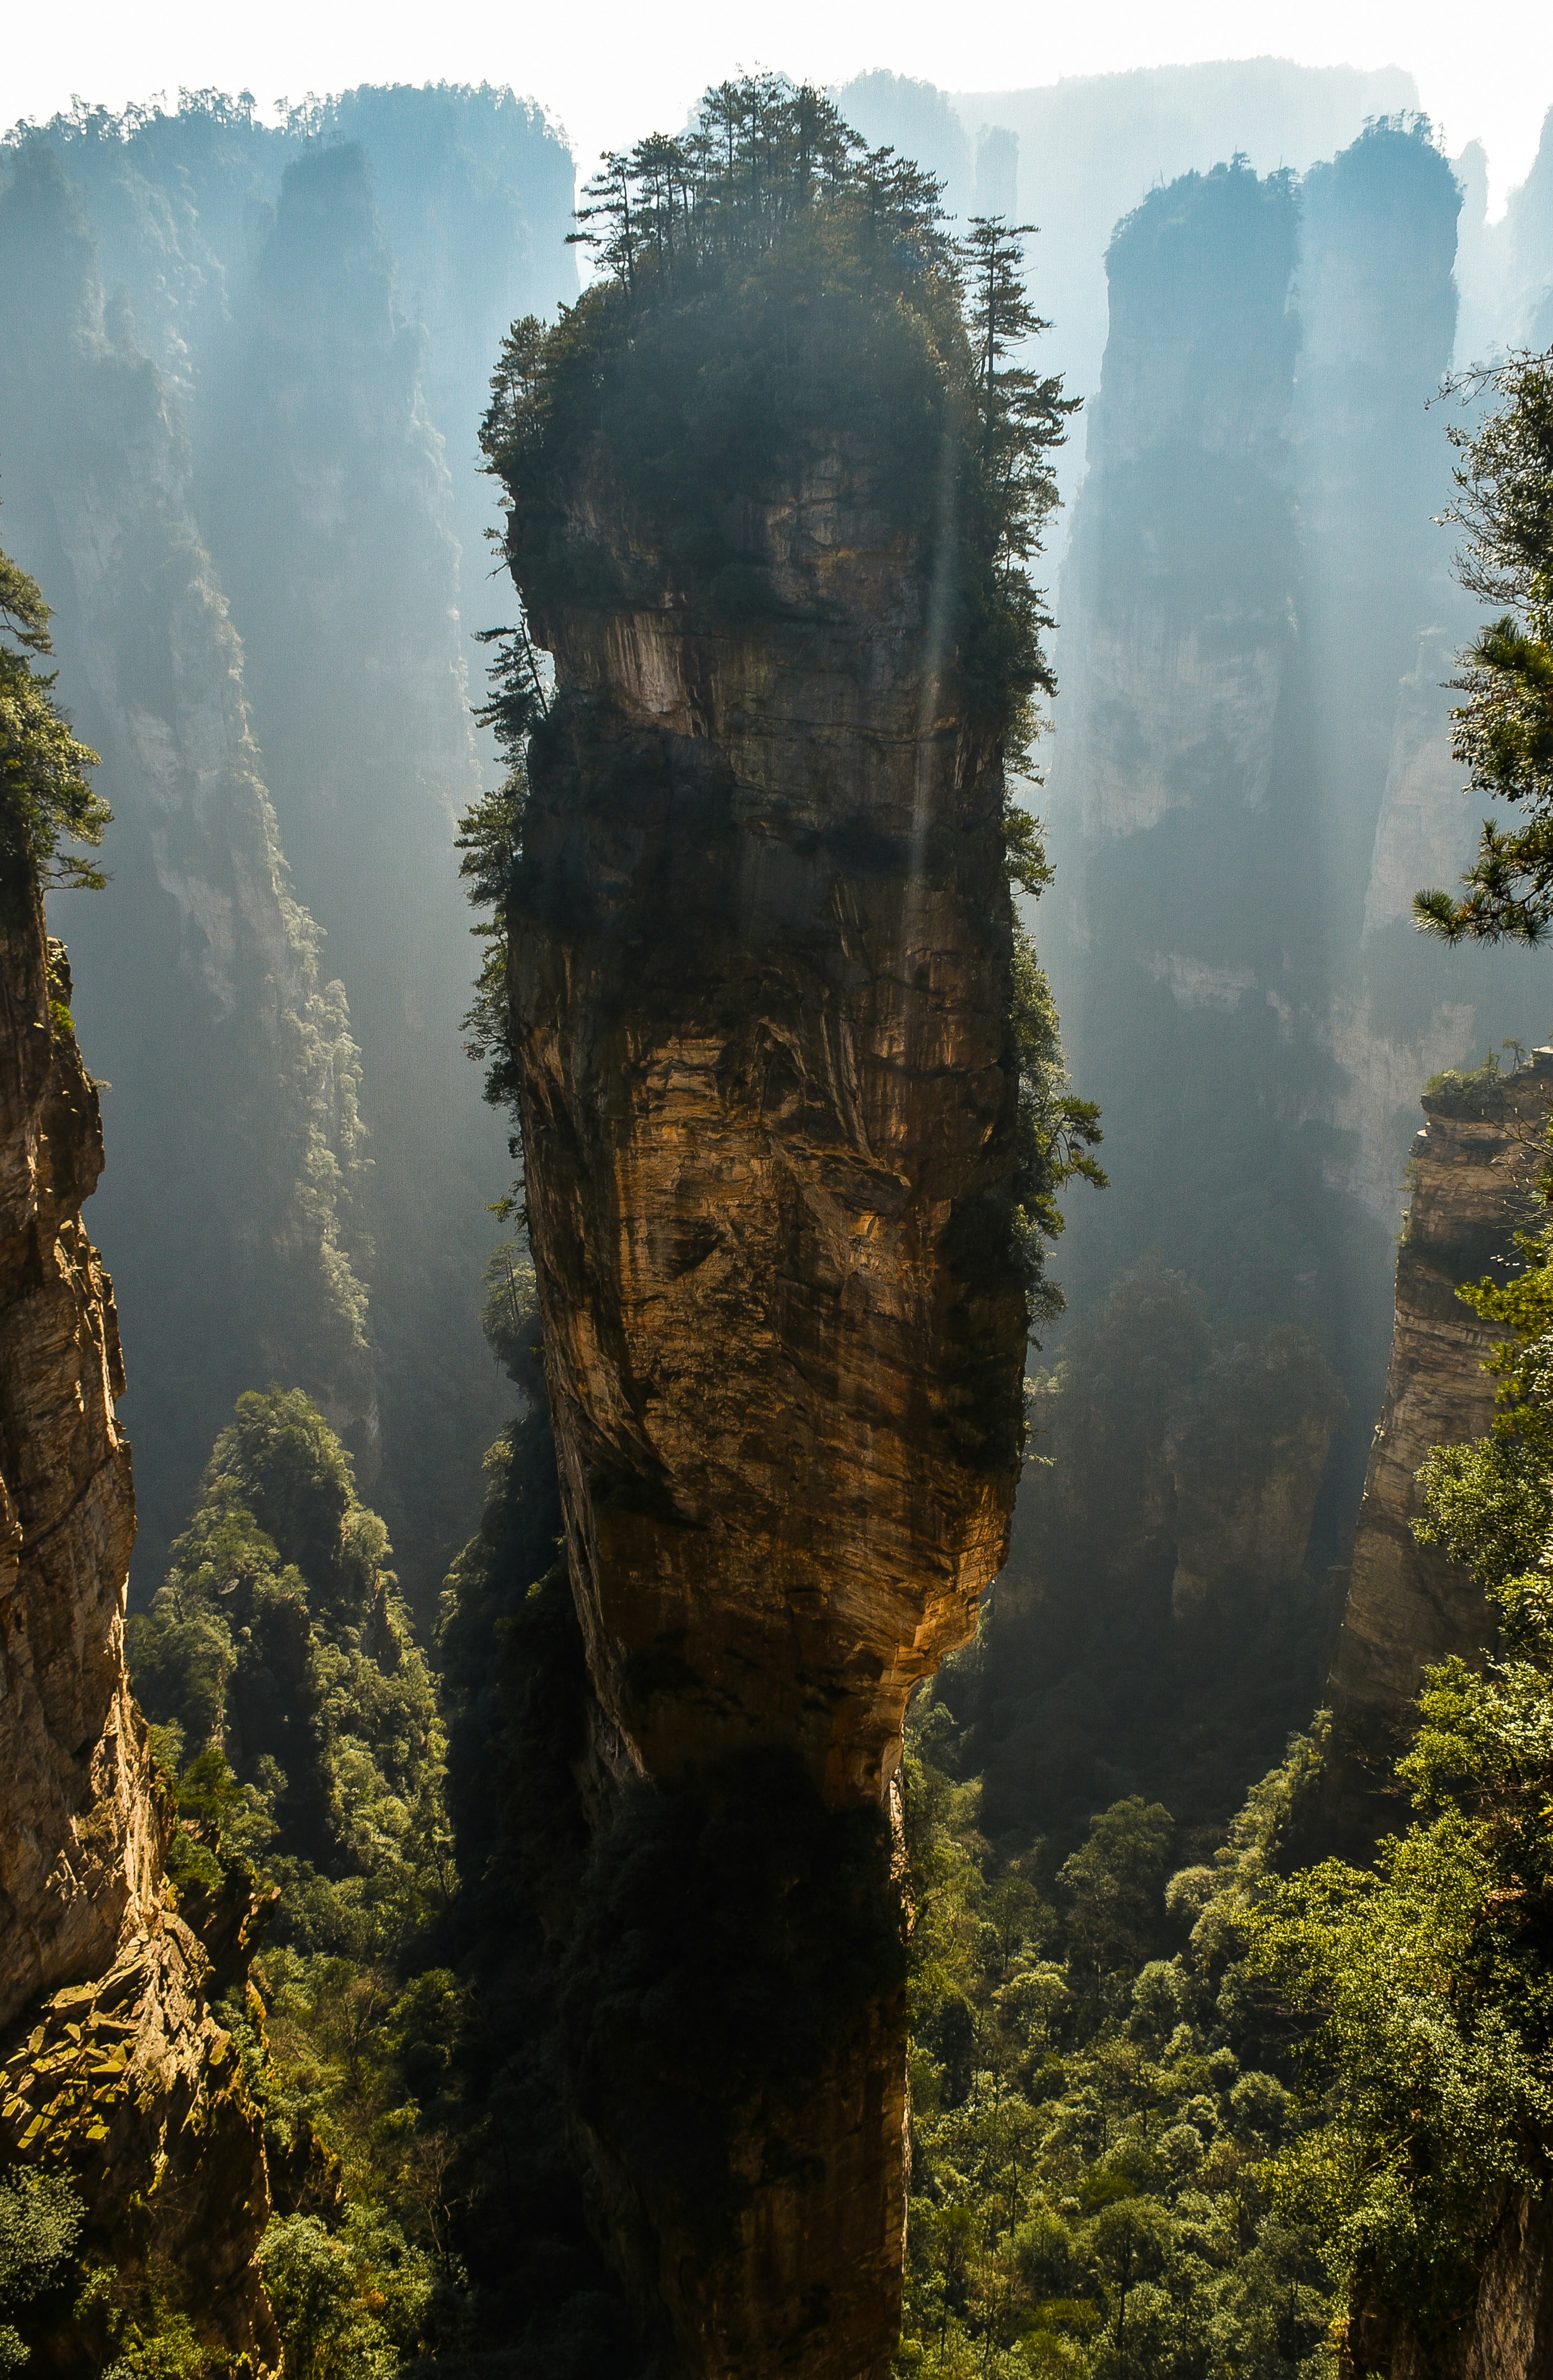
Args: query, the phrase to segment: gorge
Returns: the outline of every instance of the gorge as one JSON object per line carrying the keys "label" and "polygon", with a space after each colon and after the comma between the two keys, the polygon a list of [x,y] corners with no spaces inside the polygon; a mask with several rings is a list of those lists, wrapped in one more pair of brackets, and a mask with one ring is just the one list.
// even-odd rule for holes
{"label": "gorge", "polygon": [[[491,90],[355,91],[267,121],[218,95],[18,131],[0,188],[0,286],[27,334],[0,357],[6,536],[59,597],[56,689],[43,599],[0,554],[0,2370],[137,2380],[1532,2380],[1547,2359],[1547,1836],[1553,1255],[1546,1220],[1550,1052],[1471,1061],[1538,998],[1524,954],[1416,939],[1413,896],[1468,858],[1442,678],[1477,614],[1430,541],[1450,454],[1426,397],[1453,352],[1459,180],[1425,124],[1351,121],[1370,79],[1244,73],[1298,135],[1299,173],[1213,159],[1135,196],[1107,251],[1111,325],[1062,589],[1064,686],[1049,789],[1037,794],[1055,674],[1043,560],[1074,409],[1025,284],[1046,250],[1008,221],[1033,170],[1007,120],[1082,126],[1105,93],[1007,94],[976,133],[931,87],[864,77],[865,140],[824,93],[767,75],[718,86],[686,129],[607,160],[580,200],[581,288],[562,249],[571,161],[540,112]],[[1535,358],[1477,388],[1457,455],[1532,492],[1513,620],[1459,690],[1538,721],[1552,407]],[[939,180],[885,140],[906,108],[977,220],[946,224]],[[477,596],[471,544],[494,504],[508,593]],[[495,667],[471,717],[463,646],[478,618]],[[1517,801],[1553,803],[1531,730]]]}

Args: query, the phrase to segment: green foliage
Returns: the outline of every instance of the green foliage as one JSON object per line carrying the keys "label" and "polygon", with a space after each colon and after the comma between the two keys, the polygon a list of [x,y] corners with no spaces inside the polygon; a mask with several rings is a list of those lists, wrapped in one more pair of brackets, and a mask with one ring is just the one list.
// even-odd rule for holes
{"label": "green foliage", "polygon": [[1553,355],[1542,355],[1519,354],[1497,368],[1462,376],[1452,385],[1475,395],[1491,388],[1504,402],[1474,433],[1452,425],[1450,434],[1463,459],[1454,473],[1459,497],[1445,516],[1467,532],[1458,571],[1464,587],[1484,600],[1515,607],[1482,627],[1455,685],[1467,699],[1454,711],[1453,755],[1469,768],[1472,789],[1527,809],[1526,823],[1505,831],[1485,821],[1477,858],[1463,880],[1464,899],[1438,890],[1418,893],[1414,905],[1418,923],[1448,940],[1541,941],[1553,919]]}
{"label": "green foliage", "polygon": [[[1173,1829],[1168,1812],[1131,1796],[1095,1817],[1086,1843],[1051,1879],[1044,1848],[997,1855],[977,1830],[978,1787],[956,1784],[924,1755],[944,1730],[930,1704],[915,1717],[907,1762],[907,1834],[915,1917],[911,1943],[913,2155],[905,2320],[895,2372],[942,2380],[1038,2373],[1133,2380],[1315,2380],[1328,2370],[1329,2287],[1309,2232],[1268,2204],[1257,2171],[1287,2126],[1290,2096],[1280,2076],[1249,2060],[1280,2048],[1247,2024],[1242,1965],[1244,1919],[1313,1760],[1303,1741],[1253,1794],[1213,1864],[1163,1888]],[[1191,1925],[1191,1945],[1169,1957],[1157,1952]]]}
{"label": "green foliage", "polygon": [[62,839],[93,846],[100,844],[112,813],[89,784],[82,771],[97,764],[98,756],[73,736],[52,698],[57,674],[37,672],[30,658],[51,653],[50,610],[34,580],[0,550],[0,857],[13,867],[28,859],[48,882],[64,887],[100,888],[107,880],[79,853],[58,853]]}
{"label": "green foliage", "polygon": [[1492,1115],[1502,1111],[1504,1086],[1507,1078],[1496,1051],[1488,1050],[1478,1066],[1474,1068],[1439,1070],[1427,1078],[1422,1095],[1432,1110],[1449,1115]]}
{"label": "green foliage", "polygon": [[492,1354],[512,1380],[536,1406],[545,1395],[540,1337],[537,1277],[533,1264],[524,1245],[515,1242],[502,1245],[492,1252],[485,1269],[486,1295],[481,1315],[482,1330]]}
{"label": "green foliage", "polygon": [[431,1680],[386,1563],[389,1548],[382,1522],[357,1501],[350,1462],[323,1416],[299,1390],[245,1393],[212,1454],[200,1503],[149,1612],[130,1617],[126,1639],[135,1689],[149,1717],[195,1751],[178,1789],[186,1832],[173,1852],[174,1880],[214,1887],[205,1828],[216,1828],[230,1852],[263,1862],[285,1889],[280,1925],[291,1940],[365,1958],[405,1944],[445,1906],[454,1883],[442,1781],[445,1743]]}
{"label": "green foliage", "polygon": [[[1015,1143],[1015,1244],[1021,1257],[1032,1325],[1053,1318],[1063,1308],[1062,1292],[1046,1275],[1047,1253],[1065,1226],[1056,1197],[1064,1184],[1077,1175],[1098,1187],[1107,1187],[1107,1176],[1091,1152],[1102,1139],[1098,1106],[1073,1094],[1062,1056],[1058,1011],[1030,934],[1014,926],[1012,1015],[1020,1077]],[[1010,876],[1027,892],[1037,891],[1049,874],[1034,821],[1025,820],[1025,829],[1009,834]]]}
{"label": "green foliage", "polygon": [[[649,516],[671,572],[695,569],[726,618],[783,613],[763,562],[740,542],[738,507],[772,499],[795,471],[853,444],[871,455],[880,502],[924,537],[923,572],[952,589],[954,646],[974,706],[1000,740],[1050,674],[1038,641],[1047,614],[1024,573],[1056,492],[1048,455],[1073,408],[1056,382],[1009,362],[1009,348],[1039,328],[1018,279],[1019,234],[993,219],[977,222],[963,256],[942,232],[936,182],[889,150],[870,152],[819,91],[759,75],[710,91],[684,138],[652,136],[630,154],[607,157],[579,217],[605,271],[550,330],[531,319],[514,326],[500,358],[482,436],[490,465],[511,497],[509,554],[537,612],[555,595],[606,604],[643,599],[567,516],[567,494],[596,454],[608,453],[622,477],[621,501]],[[513,725],[533,719],[537,686],[515,644],[494,703]]]}
{"label": "green foliage", "polygon": [[260,2249],[261,2270],[285,2340],[287,2374],[298,2380],[392,2380],[401,2369],[400,2350],[417,2348],[431,2290],[431,2262],[365,2209],[353,2204],[340,2231],[332,2233],[317,2216],[302,2215],[273,2221]]}
{"label": "green foliage", "polygon": [[1498,2212],[1500,2189],[1535,2187],[1535,2130],[1553,2117],[1547,2069],[1523,2028],[1547,2010],[1547,1983],[1528,1999],[1485,1974],[1484,1909],[1504,1884],[1485,1828],[1455,1811],[1385,1844],[1373,1874],[1329,1862],[1291,1880],[1271,1907],[1250,1919],[1255,1959],[1319,2023],[1305,2049],[1312,2095],[1319,2094],[1322,2117],[1279,2155],[1268,2180],[1278,2204],[1314,2227],[1334,2268],[1358,2303],[1396,2307],[1426,2333],[1448,2327],[1470,2311],[1480,2257]]}
{"label": "green foliage", "polygon": [[472,905],[491,912],[469,929],[484,944],[472,1005],[463,1020],[467,1055],[486,1066],[484,1095],[492,1106],[511,1106],[516,1101],[517,1083],[507,1022],[505,906],[513,868],[519,852],[528,792],[526,764],[522,746],[528,732],[527,717],[516,727],[498,716],[496,724],[508,751],[509,769],[500,787],[484,795],[464,813],[455,844],[464,855],[459,866]]}
{"label": "green foliage", "polygon": [[18,2169],[0,2180],[0,2374],[23,2372],[30,2362],[30,2347],[16,2326],[16,2318],[29,2324],[41,2313],[46,2315],[51,2301],[72,2297],[80,2278],[76,2253],[87,2210],[68,2180],[45,2171]]}
{"label": "green foliage", "polygon": [[1500,1609],[1505,1650],[1478,1670],[1457,1658],[1426,1672],[1417,1736],[1396,1770],[1418,1814],[1364,1872],[1333,1861],[1292,1878],[1251,1920],[1254,1962],[1315,2024],[1305,2046],[1307,2122],[1268,2171],[1278,2203],[1314,2225],[1352,2305],[1393,2308],[1427,2336],[1447,2334],[1471,2311],[1483,2253],[1506,2193],[1539,2192],[1553,2107],[1553,1995],[1547,1953],[1553,1900],[1553,1587],[1547,1572],[1553,1427],[1553,1232],[1522,1240],[1529,1262],[1517,1279],[1463,1288],[1465,1302],[1508,1334],[1488,1367],[1499,1375],[1495,1433],[1473,1445],[1436,1449],[1420,1473],[1427,1512],[1415,1533],[1462,1560]]}
{"label": "green foliage", "polygon": [[249,1994],[231,1993],[220,2009],[263,2116],[277,2217],[265,2246],[265,2268],[286,2327],[287,2370],[394,2372],[417,2352],[420,2370],[484,2371],[491,2358],[523,2380],[624,2380],[641,2364],[624,2302],[590,2241],[566,2143],[560,2085],[553,1967],[518,1876],[576,1885],[586,1840],[567,1765],[581,1749],[583,1656],[568,1588],[553,1563],[560,1522],[548,1414],[541,1397],[491,1453],[486,1515],[449,1579],[439,1651],[454,1739],[450,1788],[464,1884],[442,1910],[434,1934],[338,1951],[286,1942],[264,1950]]}
{"label": "green foliage", "polygon": [[1122,1969],[1135,1970],[1147,1956],[1173,1833],[1173,1820],[1162,1804],[1146,1804],[1138,1795],[1119,1802],[1093,1821],[1088,1841],[1064,1863],[1058,1878],[1070,1897],[1069,1954],[1102,1975]]}

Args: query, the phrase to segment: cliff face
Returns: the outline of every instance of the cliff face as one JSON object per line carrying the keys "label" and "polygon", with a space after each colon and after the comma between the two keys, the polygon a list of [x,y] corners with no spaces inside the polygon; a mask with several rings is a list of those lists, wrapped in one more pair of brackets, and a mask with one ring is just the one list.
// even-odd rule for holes
{"label": "cliff face", "polygon": [[1339,1368],[1350,1406],[1316,1512],[1317,1540],[1333,1551],[1357,1501],[1390,1324],[1385,1293],[1401,1178],[1423,1081],[1525,1026],[1526,980],[1509,952],[1448,957],[1415,934],[1409,904],[1420,886],[1451,881],[1469,855],[1476,824],[1449,753],[1450,652],[1472,635],[1473,609],[1450,582],[1450,540],[1431,524],[1450,488],[1441,411],[1425,408],[1451,357],[1456,183],[1429,141],[1382,124],[1301,179],[1225,167],[1157,189],[1117,230],[1108,258],[1111,327],[1062,592],[1062,680],[1049,815],[1058,880],[1043,941],[1075,1074],[1105,1114],[1111,1196],[1074,1216],[1063,1276],[1076,1311],[1151,1246],[1201,1284],[1231,1330],[1263,1316],[1316,1331]]}
{"label": "cliff face", "polygon": [[[121,1662],[119,1602],[135,1525],[128,1448],[116,1430],[112,1403],[124,1386],[113,1293],[78,1213],[102,1169],[97,1099],[68,1039],[52,1026],[47,959],[39,911],[24,887],[6,887],[3,924],[4,1096],[0,1221],[5,1253],[4,1366],[5,1458],[0,1513],[5,1540],[7,1778],[16,1793],[0,1847],[7,1922],[0,1935],[0,2018],[8,2019],[42,1986],[74,1971],[107,1964],[126,1917],[136,1923],[154,1903],[160,1845],[142,1741]],[[52,991],[67,1001],[67,978],[58,978]]]}
{"label": "cliff face", "polygon": [[[658,1778],[746,1743],[792,1742],[831,1802],[879,1801],[894,1773],[906,1695],[972,1628],[977,1599],[1002,1560],[1013,1482],[1011,1402],[1024,1318],[1013,1278],[984,1271],[1010,1117],[1006,917],[994,786],[960,720],[923,678],[925,589],[870,507],[864,475],[839,463],[762,526],[766,562],[783,605],[834,619],[825,629],[717,630],[694,600],[624,613],[552,613],[538,621],[565,693],[534,749],[534,798],[514,909],[513,1028],[520,1057],[529,1202],[574,1569],[596,1689],[630,1759]],[[594,540],[611,534],[603,506],[588,522]]]}
{"label": "cliff face", "polygon": [[353,145],[322,149],[288,166],[220,391],[212,393],[197,439],[200,514],[244,641],[248,687],[285,847],[348,990],[370,1086],[373,1323],[382,1354],[384,1510],[412,1596],[434,1591],[473,1500],[479,1455],[504,1420],[509,1401],[479,1351],[475,1281],[492,1235],[487,1208],[506,1184],[502,1137],[462,1057],[458,1034],[468,978],[467,922],[454,846],[457,817],[479,791],[446,459],[421,391],[426,334],[403,317],[363,151]]}
{"label": "cliff face", "polygon": [[[124,310],[107,306],[79,199],[49,152],[31,150],[0,200],[0,297],[29,333],[0,359],[0,439],[6,471],[6,532],[47,581],[77,726],[103,756],[116,810],[113,896],[79,921],[81,997],[94,1055],[113,1087],[107,1108],[115,1158],[103,1203],[138,1360],[130,1415],[141,1415],[140,1560],[155,1572],[185,1519],[212,1427],[238,1392],[279,1375],[321,1399],[370,1475],[377,1457],[377,1400],[366,1338],[359,1217],[351,1208],[363,1179],[358,1058],[341,982],[321,980],[318,927],[293,894],[247,703],[243,653],[194,514],[190,450],[167,388]],[[221,1284],[221,1327],[212,1330],[212,1290]]]}
{"label": "cliff face", "polygon": [[1547,1116],[1553,1095],[1553,1050],[1543,1050],[1479,1099],[1425,1099],[1426,1125],[1413,1139],[1412,1204],[1396,1269],[1395,1328],[1387,1386],[1366,1474],[1344,1615],[1328,1689],[1334,1723],[1321,1823],[1370,1840],[1391,1808],[1378,1794],[1407,1729],[1424,1668],[1457,1655],[1474,1664],[1497,1640],[1497,1620],[1484,1594],[1441,1548],[1418,1544],[1411,1528],[1424,1510],[1414,1475],[1434,1445],[1465,1443],[1487,1431],[1494,1411],[1494,1381],[1481,1367],[1497,1337],[1454,1293],[1461,1284],[1514,1266],[1514,1233],[1530,1226],[1537,1213],[1536,1177],[1545,1160]]}
{"label": "cliff face", "polygon": [[[973,1627],[977,1599],[1002,1560],[1015,1467],[1024,1305],[1006,1247],[1014,1073],[1008,1024],[1010,944],[998,771],[968,723],[949,672],[934,673],[930,581],[912,539],[886,523],[864,457],[835,455],[742,526],[743,547],[770,593],[760,617],[730,623],[690,573],[657,554],[601,468],[572,492],[565,538],[666,590],[625,608],[547,601],[533,626],[555,658],[559,698],[530,749],[531,795],[510,913],[512,1031],[571,1574],[598,1708],[593,1739],[613,1778],[674,1789],[757,1753],[783,1755],[834,1813],[878,1811],[896,1778],[906,1695]],[[893,1987],[880,1993],[795,2105],[736,2119],[727,2152],[738,2237],[718,2254],[689,2253],[675,2201],[621,2139],[589,2139],[622,2263],[671,2319],[684,2372],[882,2374],[895,2340],[904,2211],[904,2004]],[[889,1900],[881,1845],[870,1891]]]}
{"label": "cliff face", "polygon": [[[79,1216],[103,1166],[98,1103],[67,1021],[71,981],[58,945],[47,950],[35,880],[0,886],[0,1767],[6,1806],[0,1841],[0,2155],[68,2171],[89,2206],[88,2241],[113,2267],[117,2302],[139,2281],[189,2300],[201,2336],[262,2370],[279,2364],[274,2330],[252,2257],[269,2209],[260,2123],[237,2076],[235,2051],[204,2003],[205,1953],[168,1904],[162,1864],[172,1816],[149,1771],[145,1729],[130,1697],[122,1654],[123,1601],[135,1520],[128,1451],[113,1414],[123,1379],[112,1290]],[[57,2341],[58,2371],[95,2371],[90,2338]]]}
{"label": "cliff face", "polygon": [[491,621],[477,427],[502,326],[575,290],[570,155],[538,111],[503,91],[361,89],[271,127],[209,92],[171,113],[79,114],[0,152],[0,300],[17,333],[0,358],[0,445],[7,547],[48,586],[78,731],[103,754],[116,816],[114,899],[81,917],[72,941],[82,1026],[103,1075],[111,1160],[101,1212],[136,1360],[127,1412],[140,1452],[137,1589],[153,1590],[195,1496],[213,1425],[241,1390],[281,1378],[319,1400],[387,1509],[407,1587],[425,1604],[479,1502],[479,1456],[509,1408],[479,1340],[478,1276],[494,1233],[486,1208],[510,1178],[504,1139],[458,1048],[469,956],[453,819],[480,783],[468,714],[469,628]]}

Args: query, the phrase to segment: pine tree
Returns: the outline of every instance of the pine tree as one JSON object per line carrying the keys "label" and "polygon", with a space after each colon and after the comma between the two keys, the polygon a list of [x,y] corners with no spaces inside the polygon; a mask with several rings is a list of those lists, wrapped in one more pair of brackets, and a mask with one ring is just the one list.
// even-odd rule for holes
{"label": "pine tree", "polygon": [[1453,755],[1470,770],[1470,789],[1525,808],[1526,823],[1507,830],[1484,821],[1476,861],[1462,880],[1464,898],[1434,889],[1414,896],[1417,923],[1448,940],[1541,941],[1553,923],[1553,351],[1539,356],[1518,355],[1500,367],[1461,376],[1450,386],[1470,396],[1492,388],[1507,401],[1474,434],[1454,425],[1448,433],[1464,459],[1453,473],[1459,495],[1444,516],[1467,532],[1457,573],[1467,591],[1507,609],[1481,629],[1453,686],[1467,698],[1454,712]]}
{"label": "pine tree", "polygon": [[100,844],[112,812],[88,783],[82,771],[97,764],[98,755],[75,737],[52,698],[57,672],[37,672],[30,657],[51,654],[50,611],[36,582],[0,550],[0,864],[8,873],[30,863],[49,883],[63,887],[99,889],[107,880],[79,853],[58,854],[62,838],[94,846]]}

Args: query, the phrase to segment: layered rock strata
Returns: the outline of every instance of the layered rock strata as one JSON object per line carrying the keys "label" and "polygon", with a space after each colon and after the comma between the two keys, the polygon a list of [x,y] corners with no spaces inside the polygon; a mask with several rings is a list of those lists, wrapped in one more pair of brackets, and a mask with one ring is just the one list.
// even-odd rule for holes
{"label": "layered rock strata", "polygon": [[1013,1487],[1023,1298],[996,1238],[1007,1204],[1015,1074],[1008,1027],[1009,905],[1001,856],[1001,783],[944,689],[925,681],[927,579],[870,504],[865,472],[838,464],[761,524],[762,558],[787,621],[743,633],[713,625],[695,588],[637,612],[554,610],[537,622],[564,691],[531,755],[533,792],[513,912],[513,1034],[520,1069],[528,1201],[575,1583],[595,1688],[629,1764],[661,1780],[748,1744],[791,1743],[831,1803],[880,1802],[894,1773],[907,1694],[973,1627],[978,1597],[1002,1561]]}
{"label": "layered rock strata", "polygon": [[[13,870],[0,889],[0,2157],[68,2171],[88,2204],[87,2240],[127,2287],[138,2278],[188,2304],[205,2340],[253,2373],[278,2366],[275,2332],[253,2259],[269,2205],[259,2118],[241,2083],[233,2046],[206,2008],[207,1956],[173,1908],[163,1864],[174,1815],[151,1770],[145,1727],[132,1701],[122,1653],[123,1606],[135,1516],[128,1450],[113,1411],[124,1385],[112,1288],[79,1215],[103,1167],[99,1103],[69,1027],[69,975],[59,945],[46,945],[37,880]],[[54,2342],[51,2369],[96,2370],[82,2338]]]}
{"label": "layered rock strata", "polygon": [[1483,1367],[1498,1337],[1456,1294],[1459,1285],[1514,1269],[1516,1237],[1540,1212],[1535,1179],[1546,1160],[1547,1112],[1553,1099],[1553,1049],[1547,1049],[1482,1095],[1425,1097],[1426,1123],[1413,1143],[1411,1205],[1396,1267],[1395,1326],[1386,1392],[1369,1459],[1342,1623],[1327,1689],[1335,1728],[1324,1793],[1322,1826],[1365,1839],[1395,1815],[1381,1789],[1409,1726],[1424,1669],[1457,1655],[1476,1665],[1497,1639],[1497,1621],[1482,1591],[1441,1547],[1419,1544],[1412,1528],[1424,1511],[1415,1475],[1433,1446],[1466,1443],[1487,1431],[1494,1409],[1494,1381]]}
{"label": "layered rock strata", "polygon": [[[649,533],[602,476],[574,490],[564,535],[653,596],[605,605],[547,599],[532,624],[554,657],[559,696],[530,752],[531,794],[510,914],[512,1034],[570,1568],[607,1767],[673,1790],[752,1754],[783,1754],[833,1812],[879,1811],[892,1796],[908,1694],[973,1627],[979,1597],[1002,1561],[1015,1474],[1025,1316],[1007,1232],[1016,1073],[1009,1025],[1010,908],[1001,859],[1001,772],[948,666],[935,669],[931,579],[916,540],[886,518],[866,460],[836,455],[742,528],[748,571],[765,589],[758,615],[731,622],[690,573],[643,554]],[[883,2373],[897,2328],[904,2204],[904,2008],[888,1990],[784,2117],[734,2126],[726,2169],[738,2238],[717,2254],[695,2254],[621,2143],[591,2143],[623,2263],[669,2318],[686,2373]]]}

